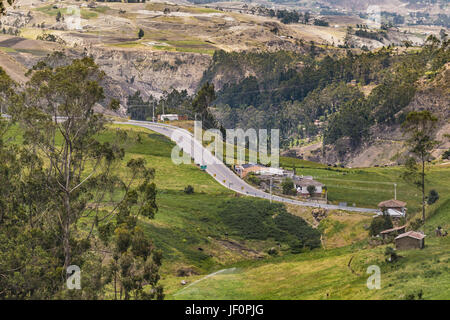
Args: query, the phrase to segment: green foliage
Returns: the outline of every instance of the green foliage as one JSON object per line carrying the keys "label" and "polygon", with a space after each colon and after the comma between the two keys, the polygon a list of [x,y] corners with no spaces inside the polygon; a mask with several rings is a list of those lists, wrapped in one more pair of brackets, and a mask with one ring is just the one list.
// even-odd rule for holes
{"label": "green foliage", "polygon": [[450,159],[450,149],[446,151],[445,151],[442,156],[442,159]]}
{"label": "green foliage", "polygon": [[298,22],[301,16],[298,12],[294,11],[282,10],[277,10],[276,15],[277,18],[280,19],[281,22],[285,24],[296,23]]}
{"label": "green foliage", "polygon": [[329,22],[325,20],[321,19],[315,19],[314,21],[314,25],[319,26],[323,26],[327,27],[329,26]]}
{"label": "green foliage", "polygon": [[[417,80],[431,69],[434,75],[450,60],[448,45],[431,42],[419,52],[406,52],[396,56],[392,48],[383,48],[375,52],[366,52],[356,55],[349,51],[346,56],[324,55],[324,50],[311,44],[309,50],[314,52],[315,57],[280,51],[271,53],[239,52],[228,53],[221,51],[216,51],[211,65],[204,74],[202,82],[212,82],[218,77],[226,80],[217,94],[215,115],[223,127],[260,128],[276,128],[281,130],[282,145],[289,145],[289,139],[311,137],[323,134],[325,144],[333,144],[342,138],[348,138],[350,150],[357,147],[369,137],[369,129],[373,124],[384,125],[400,124],[406,117],[403,111],[415,95]],[[366,99],[357,86],[371,85],[375,87]],[[324,123],[323,127],[316,125],[317,119]],[[254,75],[243,77],[250,69]],[[356,81],[356,85],[347,85],[352,80]],[[297,68],[300,63],[302,68]]]}
{"label": "green foliage", "polygon": [[421,288],[420,290],[406,294],[404,298],[404,300],[423,300],[423,291]]}
{"label": "green foliage", "polygon": [[217,128],[218,125],[216,120],[209,108],[210,108],[212,103],[216,98],[215,90],[213,84],[206,82],[197,93],[192,102],[192,109],[194,113],[198,113],[201,118],[197,120],[201,120],[203,128],[206,129]]}
{"label": "green foliage", "polygon": [[415,218],[417,219],[412,220],[410,226],[412,230],[419,230],[423,225],[423,223],[421,219],[419,218]]}
{"label": "green foliage", "polygon": [[362,30],[360,29],[355,31],[355,35],[359,37],[362,37],[379,41],[383,41],[383,37],[384,39],[386,36],[386,32],[370,32],[366,30]]}
{"label": "green foliage", "polygon": [[394,248],[390,247],[386,247],[385,250],[385,257],[387,262],[391,262],[392,263],[397,261],[398,260],[398,256]]}
{"label": "green foliage", "polygon": [[288,178],[284,179],[281,186],[282,186],[282,190],[283,194],[290,195],[295,195],[296,193],[296,191],[293,180],[291,178]]}
{"label": "green foliage", "polygon": [[433,204],[437,201],[439,200],[439,195],[437,191],[433,189],[432,190],[431,189],[427,198],[427,202],[429,205]]}
{"label": "green foliage", "polygon": [[426,167],[426,163],[430,158],[432,149],[440,142],[434,140],[433,136],[435,132],[437,123],[437,117],[427,110],[422,111],[415,111],[411,112],[407,115],[406,119],[402,125],[402,129],[407,139],[407,143],[411,156],[407,161],[403,178],[417,186],[422,194],[422,219],[425,223],[425,203]]}
{"label": "green foliage", "polygon": [[236,235],[246,239],[265,239],[272,238],[277,241],[289,244],[292,251],[296,253],[305,248],[316,248],[321,246],[320,233],[307,224],[304,220],[299,217],[288,214],[282,204],[272,204],[267,201],[244,199],[238,199],[231,201],[227,201],[222,204],[219,214],[223,221],[233,230]]}
{"label": "green foliage", "polygon": [[[127,112],[133,120],[144,120],[152,119],[154,109],[155,115],[160,114],[175,113],[190,116],[188,117],[193,118],[193,113],[191,103],[192,98],[188,96],[186,89],[181,91],[174,89],[171,92],[165,91],[162,96],[158,99],[150,95],[146,101],[143,98],[140,91],[136,91],[133,95],[129,95],[127,101]],[[134,83],[134,78],[130,81]]]}
{"label": "green foliage", "polygon": [[186,188],[185,186],[184,192],[187,194],[193,194],[194,192],[194,187],[190,185],[189,184]]}
{"label": "green foliage", "polygon": [[[114,289],[114,298],[122,300],[137,299],[156,299],[161,300],[164,298],[162,286],[158,285],[160,277],[158,272],[161,265],[162,253],[155,249],[152,243],[140,227],[135,226],[135,223],[130,224],[122,223],[117,225],[113,236],[114,249],[113,258],[110,262],[107,268],[108,272],[107,282],[112,282]],[[144,285],[150,286],[150,291],[144,289]]]}
{"label": "green foliage", "polygon": [[144,37],[144,33],[143,29],[139,29],[138,34],[138,38],[141,39]]}
{"label": "green foliage", "polygon": [[350,146],[355,149],[368,135],[370,124],[369,115],[369,111],[363,100],[359,100],[350,102],[344,105],[338,113],[334,113],[330,118],[329,123],[324,134],[324,144],[332,144],[342,137],[350,137]]}
{"label": "green foliage", "polygon": [[312,197],[316,192],[316,187],[313,185],[309,185],[308,187],[307,185],[307,190],[310,196]]}
{"label": "green foliage", "polygon": [[60,22],[62,17],[61,11],[58,11],[58,12],[55,18],[57,22]]}
{"label": "green foliage", "polygon": [[140,91],[136,91],[133,95],[129,95],[127,101],[127,113],[130,114],[131,119],[136,120],[146,120],[148,116],[152,116],[151,103],[151,97],[148,101],[144,101],[141,95]]}
{"label": "green foliage", "polygon": [[375,236],[379,234],[380,232],[393,227],[392,221],[389,215],[385,214],[385,215],[373,218],[369,228],[369,232],[370,236]]}
{"label": "green foliage", "polygon": [[246,177],[246,180],[250,183],[254,185],[260,186],[259,185],[261,184],[261,180],[257,175],[253,173],[249,173]]}
{"label": "green foliage", "polygon": [[[150,239],[136,228],[137,217],[153,218],[158,208],[156,204],[156,186],[154,182],[154,169],[147,167],[143,158],[131,158],[126,163],[126,179],[114,173],[115,165],[124,158],[124,149],[120,144],[126,144],[127,133],[117,129],[114,141],[99,141],[99,135],[106,131],[106,118],[93,112],[94,105],[104,99],[103,89],[99,84],[105,75],[90,57],[71,61],[56,53],[30,71],[30,80],[18,94],[11,93],[12,85],[0,71],[2,96],[7,99],[8,111],[13,117],[8,123],[21,122],[23,145],[6,146],[0,153],[8,167],[0,168],[3,186],[8,186],[8,192],[1,196],[0,205],[0,248],[2,253],[0,271],[4,297],[26,299],[34,298],[95,299],[101,297],[108,281],[100,253],[100,248],[95,245],[96,231],[100,240],[106,245],[113,239],[116,245],[121,276],[119,280],[125,298],[129,298],[131,293],[137,298],[162,298],[162,289],[157,285],[160,256],[148,245]],[[63,285],[67,266],[73,264],[79,266],[89,281],[82,290],[67,291]],[[143,284],[150,284],[154,290],[150,294],[143,291]],[[6,131],[0,130],[0,148],[4,147],[2,136]],[[23,247],[24,253],[16,256],[16,249]],[[22,270],[21,279],[17,278],[17,270]],[[113,109],[117,102],[112,99],[110,105]],[[115,216],[115,225],[110,222]],[[25,250],[30,247],[37,250]],[[147,259],[152,254],[151,262]]]}
{"label": "green foliage", "polygon": [[286,212],[281,212],[274,218],[276,226],[284,232],[278,235],[275,232],[275,238],[279,241],[283,241],[288,242],[290,246],[293,253],[297,253],[301,252],[305,248],[313,249],[321,247],[320,234],[317,230],[312,228],[308,223],[301,218],[293,215]]}

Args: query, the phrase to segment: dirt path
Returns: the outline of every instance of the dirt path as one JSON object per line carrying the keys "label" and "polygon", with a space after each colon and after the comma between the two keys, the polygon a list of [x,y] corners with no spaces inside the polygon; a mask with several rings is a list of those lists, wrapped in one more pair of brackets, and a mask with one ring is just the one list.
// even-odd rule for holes
{"label": "dirt path", "polygon": [[0,67],[2,67],[9,76],[15,81],[23,84],[24,83],[28,80],[26,76],[25,77],[25,72],[27,71],[25,67],[16,61],[7,54],[1,51],[0,52]]}

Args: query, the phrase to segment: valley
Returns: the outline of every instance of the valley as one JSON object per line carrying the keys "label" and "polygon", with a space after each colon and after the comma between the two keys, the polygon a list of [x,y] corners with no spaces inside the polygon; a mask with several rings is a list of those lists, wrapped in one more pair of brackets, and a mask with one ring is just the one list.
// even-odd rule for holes
{"label": "valley", "polygon": [[[450,228],[450,74],[449,1],[381,0],[304,0],[300,1],[264,0],[217,2],[210,0],[133,1],[15,0],[12,5],[3,1],[0,22],[0,299],[61,300],[423,300],[450,300],[450,239],[447,232]],[[185,152],[194,144],[210,148],[209,141],[193,142],[194,121],[202,121],[202,133],[222,135],[229,129],[242,129],[244,160],[249,161],[252,130],[278,129],[280,152],[278,174],[255,170],[246,178],[238,169],[238,147],[233,145],[228,155],[226,136],[221,150],[227,163],[209,164],[219,150],[203,155]],[[66,289],[67,267],[81,266],[81,290]],[[367,281],[373,265],[381,271],[381,288],[372,291]],[[416,232],[407,238],[413,250],[404,250],[398,240],[399,230]],[[171,137],[178,127],[186,130],[176,143]],[[262,154],[258,152],[254,165],[260,165]],[[176,157],[194,161],[177,164]],[[297,187],[302,178],[312,183]],[[390,207],[379,204],[387,200],[395,203]]]}

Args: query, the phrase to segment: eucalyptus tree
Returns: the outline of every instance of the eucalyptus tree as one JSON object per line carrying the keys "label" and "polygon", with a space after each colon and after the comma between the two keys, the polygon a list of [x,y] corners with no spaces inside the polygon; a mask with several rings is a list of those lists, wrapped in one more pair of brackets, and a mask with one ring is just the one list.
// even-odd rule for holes
{"label": "eucalyptus tree", "polygon": [[[120,160],[124,160],[124,145],[127,139],[126,131],[117,129],[115,135],[111,136],[111,130],[107,130],[108,121],[103,115],[94,112],[95,105],[103,101],[111,110],[119,108],[116,100],[106,101],[101,84],[105,76],[92,59],[86,58],[74,60],[69,64],[62,65],[42,63],[36,66],[30,73],[30,79],[20,96],[20,101],[12,110],[12,120],[21,124],[25,147],[35,156],[43,160],[45,179],[40,186],[52,195],[46,203],[45,216],[51,220],[49,227],[55,229],[59,241],[57,257],[61,257],[61,265],[63,274],[70,264],[82,265],[86,260],[86,255],[95,243],[96,236],[105,225],[113,231],[122,224],[111,224],[115,217],[122,212],[125,203],[135,219],[139,216],[152,218],[157,210],[156,200],[156,187],[153,181],[155,170],[147,167],[144,160],[132,159],[127,164],[127,168],[119,168]],[[100,290],[103,284],[99,284],[96,290]]]}
{"label": "eucalyptus tree", "polygon": [[[46,181],[43,161],[20,146],[19,142],[11,132],[14,125],[13,121],[0,118],[0,261],[0,299],[35,299],[52,298],[55,292],[60,290],[61,277],[58,272],[61,268],[57,249],[58,245],[57,234],[54,229],[47,227],[53,223],[54,217],[46,215],[46,205],[53,195],[46,189],[41,187]],[[0,67],[0,91],[1,103],[3,110],[9,109],[10,104],[18,102],[15,92],[18,87]]]}
{"label": "eucalyptus tree", "polygon": [[407,138],[406,142],[410,156],[407,160],[405,166],[406,170],[403,174],[404,179],[414,184],[422,192],[422,223],[425,223],[425,214],[426,198],[425,194],[426,186],[426,163],[431,159],[431,151],[440,143],[434,139],[434,135],[436,128],[438,119],[428,110],[423,111],[415,111],[411,112],[407,115],[406,119],[402,124],[403,133]]}

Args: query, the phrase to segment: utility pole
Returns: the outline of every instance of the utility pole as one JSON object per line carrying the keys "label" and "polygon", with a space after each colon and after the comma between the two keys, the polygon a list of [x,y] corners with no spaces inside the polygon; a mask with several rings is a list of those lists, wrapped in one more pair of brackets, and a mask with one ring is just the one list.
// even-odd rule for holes
{"label": "utility pole", "polygon": [[270,181],[270,203],[272,203],[272,179],[273,179],[271,176]]}
{"label": "utility pole", "polygon": [[155,103],[154,102],[152,103],[153,107],[153,112],[152,121],[155,122]]}
{"label": "utility pole", "polygon": [[398,184],[394,183],[394,197],[395,201],[397,198],[397,193],[396,189],[397,185]]}

